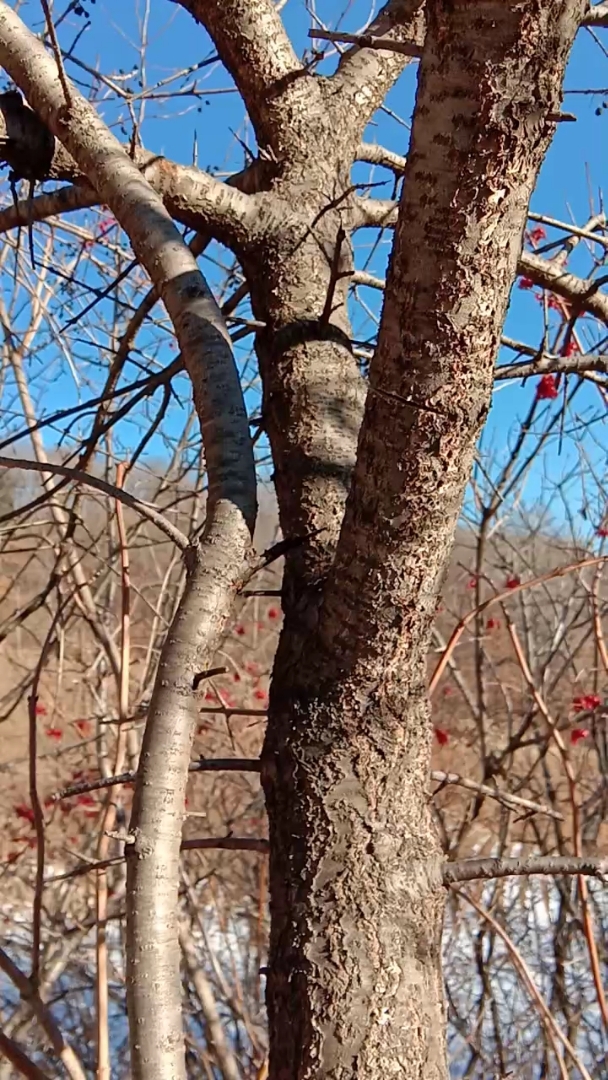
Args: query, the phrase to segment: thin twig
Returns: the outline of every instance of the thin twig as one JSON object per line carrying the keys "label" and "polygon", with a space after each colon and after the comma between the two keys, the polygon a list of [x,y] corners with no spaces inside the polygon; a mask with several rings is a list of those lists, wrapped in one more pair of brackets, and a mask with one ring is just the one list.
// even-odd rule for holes
{"label": "thin twig", "polygon": [[574,1048],[568,1039],[561,1030],[541,995],[535,983],[531,973],[523,957],[510,937],[501,925],[492,917],[488,911],[481,907],[471,895],[456,888],[455,893],[473,906],[480,916],[485,919],[505,944],[522,979],[532,999],[536,1004],[543,1018],[546,1027],[552,1036],[561,1042],[569,1055],[576,1069],[578,1069],[583,1080],[591,1080],[590,1074],[578,1057]]}
{"label": "thin twig", "polygon": [[56,61],[58,70],[58,75],[65,97],[66,106],[70,109],[72,104],[72,99],[67,77],[64,66],[61,51],[54,27],[50,10],[48,0],[41,0],[41,4],[44,12],[49,36]]}
{"label": "thin twig", "polygon": [[434,770],[431,773],[431,779],[439,783],[441,787],[435,791],[434,795],[438,793],[444,785],[456,785],[491,798],[512,809],[524,809],[536,813],[541,813],[557,820],[563,820],[563,814],[547,806],[493,787],[487,784],[480,783],[455,773],[450,773]]}
{"label": "thin twig", "polygon": [[[257,838],[246,838],[229,836],[221,838],[195,838],[182,841],[180,851],[195,850],[222,850],[258,852],[264,854],[268,854],[269,846],[267,839]],[[92,862],[55,876],[47,880],[45,884],[48,886],[95,871],[97,872],[122,863],[125,858],[124,854],[97,862]]]}
{"label": "thin twig", "polygon": [[84,1070],[74,1050],[66,1041],[51,1012],[47,1005],[43,1002],[31,981],[12,960],[6,952],[0,946],[0,968],[17,989],[23,1002],[29,1005],[48,1038],[56,1055],[61,1061],[71,1080],[87,1080]]}
{"label": "thin twig", "polygon": [[0,467],[13,468],[19,468],[30,471],[60,475],[72,480],[76,483],[92,487],[121,502],[133,509],[154,524],[170,538],[180,549],[185,551],[189,546],[189,540],[180,530],[169,522],[158,510],[129,493],[110,484],[106,481],[77,469],[55,464],[47,461],[41,462],[32,460],[0,456]]}
{"label": "thin twig", "polygon": [[497,603],[501,603],[527,589],[533,588],[540,584],[562,577],[569,573],[591,566],[596,566],[608,559],[607,554],[588,558],[560,567],[497,593],[463,616],[453,631],[444,651],[437,664],[429,684],[429,694],[433,694],[444,672],[449,660],[465,629],[478,615]]}

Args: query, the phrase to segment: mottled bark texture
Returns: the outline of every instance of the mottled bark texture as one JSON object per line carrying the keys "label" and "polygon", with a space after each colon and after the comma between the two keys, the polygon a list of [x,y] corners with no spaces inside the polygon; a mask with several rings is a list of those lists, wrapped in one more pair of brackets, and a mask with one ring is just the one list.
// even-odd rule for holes
{"label": "mottled bark texture", "polygon": [[427,796],[431,731],[425,685],[425,661],[432,618],[478,436],[489,406],[494,362],[532,188],[553,130],[547,116],[559,109],[562,74],[584,4],[570,0],[435,2],[426,5],[427,27],[413,131],[381,325],[352,484],[336,557],[324,587],[317,630],[300,639],[300,652],[282,646],[273,675],[270,718],[262,772],[270,819],[272,929],[268,987],[272,1078],[395,1076],[431,1080],[446,1077],[440,947],[443,900],[439,845],[432,826]]}

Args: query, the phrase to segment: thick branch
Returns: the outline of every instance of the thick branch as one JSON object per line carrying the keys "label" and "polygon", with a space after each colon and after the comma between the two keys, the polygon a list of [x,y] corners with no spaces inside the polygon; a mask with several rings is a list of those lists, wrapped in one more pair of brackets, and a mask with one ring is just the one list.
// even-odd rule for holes
{"label": "thick branch", "polygon": [[519,258],[517,269],[518,274],[528,277],[537,285],[556,293],[574,306],[595,316],[608,326],[608,295],[600,291],[601,285],[606,283],[606,279],[582,279],[566,271],[559,265],[530,252],[522,252]]}
{"label": "thick branch", "polygon": [[511,876],[546,875],[581,875],[592,876],[604,882],[608,874],[608,858],[604,857],[545,856],[534,855],[515,858],[472,858],[457,862],[445,864],[443,868],[443,883],[447,885],[474,880],[487,880]]}
{"label": "thick branch", "polygon": [[[241,189],[255,186],[255,174],[263,168],[262,162],[224,183],[195,167],[177,164],[160,155],[137,148],[132,158],[148,182],[161,197],[172,216],[186,226],[196,229],[209,228],[218,239],[228,243],[253,237],[257,216],[256,200]],[[54,151],[47,160],[40,161],[39,143],[50,134],[42,121],[23,103],[15,105],[14,94],[0,95],[0,137],[4,158],[18,176],[27,176],[30,169],[35,172],[37,180],[63,180],[71,182],[76,186],[40,196],[35,201],[25,200],[0,212],[0,232],[56,214],[92,206],[101,200],[95,177],[88,177],[62,144],[54,140]],[[15,111],[22,121],[16,124]]]}
{"label": "thick branch", "polygon": [[[520,379],[549,373],[569,375],[574,374],[589,376],[593,373],[608,374],[608,356],[604,355],[576,353],[570,356],[560,356],[544,353],[539,357],[537,350],[522,344],[517,344],[518,350],[534,357],[533,361],[524,360],[501,365],[496,367],[494,376],[496,381],[501,381],[515,378]],[[502,342],[505,346],[510,344],[509,339],[502,338]],[[595,379],[594,381],[601,382],[605,385],[604,380]]]}
{"label": "thick branch", "polygon": [[[411,144],[377,347],[371,364],[370,383],[355,475],[333,569],[326,591],[321,630],[329,658],[339,652],[342,671],[369,671],[373,651],[394,665],[406,654],[410,671],[416,650],[422,665],[437,592],[471,466],[475,442],[488,407],[496,355],[530,197],[553,128],[546,118],[557,109],[561,93],[561,78],[582,11],[582,0],[546,0],[538,6],[538,23],[531,27],[518,0],[495,0],[484,5],[436,4],[430,6]],[[374,564],[392,568],[382,578],[387,591],[381,602],[381,586],[369,563],[372,551]],[[464,128],[461,122],[464,109],[470,121]],[[513,114],[502,105],[515,102]]]}
{"label": "thick branch", "polygon": [[422,53],[422,44],[408,41],[402,41],[385,36],[379,37],[369,33],[355,34],[322,30],[310,30],[309,37],[314,40],[321,40],[339,44],[348,44],[355,45],[360,49],[371,49],[396,53],[411,58],[419,59]]}
{"label": "thick branch", "polygon": [[412,57],[412,53],[422,48],[424,40],[423,0],[389,0],[373,22],[365,29],[365,34],[373,39],[381,38],[394,43],[401,43],[408,49],[406,54],[381,50],[376,46],[360,48],[356,44],[344,54],[331,81],[334,105],[340,111],[341,123],[348,122],[353,138],[359,139],[372,116],[382,103],[388,92]]}
{"label": "thick branch", "polygon": [[207,30],[224,65],[232,76],[242,96],[253,124],[259,146],[271,149],[279,161],[300,151],[303,136],[308,146],[310,116],[314,107],[321,108],[321,92],[317,79],[302,66],[293,49],[278,11],[270,0],[175,0]]}
{"label": "thick branch", "polygon": [[353,201],[353,228],[394,227],[397,221],[398,205],[397,201],[386,199],[377,199],[369,197],[356,197]]}
{"label": "thick branch", "polygon": [[192,682],[197,672],[207,669],[227,622],[249,553],[255,516],[255,470],[246,410],[225,324],[204,278],[160,199],[91,106],[71,85],[69,108],[57,78],[55,62],[7,4],[0,1],[0,62],[34,107],[49,130],[63,143],[127,233],[136,255],[149,274],[168,310],[191,382],[202,433],[208,476],[207,520],[199,551],[191,552],[185,589],[160,659],[143,742],[132,820],[133,842],[127,846],[128,999],[131,1030],[131,1059],[133,1080],[185,1080],[181,1011],[180,953],[177,937],[177,895],[182,821],[189,760],[195,721]]}
{"label": "thick branch", "polygon": [[77,211],[95,206],[100,202],[98,193],[87,183],[80,183],[76,185],[64,187],[52,192],[39,195],[32,199],[23,199],[0,210],[0,235],[14,228],[30,225],[54,216]]}
{"label": "thick branch", "polygon": [[[566,271],[559,264],[528,251],[522,251],[517,262],[517,274],[528,278],[541,288],[545,288],[559,295],[572,304],[579,306],[581,310],[590,313],[608,325],[608,295],[600,291],[601,287],[606,284],[606,279],[583,279]],[[392,200],[385,200],[358,198],[356,205],[356,219],[354,227],[394,227],[397,220],[397,203]],[[381,288],[381,279],[374,278],[370,275],[362,275],[356,272],[353,276],[353,281]]]}
{"label": "thick branch", "polygon": [[608,3],[605,2],[594,5],[589,4],[589,7],[582,20],[582,25],[598,28],[604,27],[608,27]]}

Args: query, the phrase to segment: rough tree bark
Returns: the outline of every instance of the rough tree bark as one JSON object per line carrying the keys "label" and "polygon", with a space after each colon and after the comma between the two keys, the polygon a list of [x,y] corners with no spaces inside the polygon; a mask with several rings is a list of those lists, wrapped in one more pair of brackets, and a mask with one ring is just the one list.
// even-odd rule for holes
{"label": "rough tree bark", "polygon": [[[570,2],[429,3],[413,132],[378,345],[374,359],[355,472],[337,552],[322,591],[317,627],[302,624],[302,603],[290,611],[273,674],[269,723],[262,772],[270,820],[271,944],[268,985],[272,1078],[392,1076],[430,1080],[446,1076],[440,946],[443,905],[439,847],[425,797],[430,765],[430,726],[425,686],[425,662],[431,622],[479,432],[489,406],[493,367],[533,185],[554,128],[549,116],[558,112],[564,67],[584,5]],[[275,465],[280,462],[294,418],[284,412],[276,431],[268,413]],[[310,382],[324,380],[324,354],[309,347]],[[309,293],[301,318],[322,320],[323,303]],[[308,527],[300,498],[298,529]]]}
{"label": "rough tree bark", "polygon": [[[535,178],[554,129],[565,63],[577,28],[589,14],[585,0],[402,0],[390,0],[369,30],[395,40],[423,42],[415,116],[379,337],[367,394],[353,355],[346,303],[352,263],[349,233],[366,219],[365,206],[350,185],[350,170],[371,117],[408,60],[397,53],[354,47],[344,54],[332,78],[320,78],[299,63],[271,0],[178,0],[207,30],[244,99],[257,135],[263,174],[258,194],[225,199],[217,182],[163,166],[149,172],[171,212],[221,238],[239,256],[247,277],[256,318],[266,324],[256,340],[282,529],[286,538],[301,541],[287,554],[284,589],[285,621],[273,675],[262,775],[270,821],[271,944],[267,990],[271,1080],[397,1076],[407,1080],[443,1080],[447,1076],[440,956],[443,893],[440,851],[429,810],[430,727],[424,668],[429,632],[474,449],[489,403],[494,362]],[[136,796],[137,860],[131,860],[131,925],[142,919],[152,938],[131,937],[131,1014],[134,1078],[183,1078],[175,920],[169,911],[176,875],[176,821],[182,805],[190,721],[183,719],[178,755],[174,754],[170,713],[159,706],[166,682],[178,678],[167,700],[182,715],[193,655],[183,638],[200,632],[192,622],[170,639],[162,661]],[[100,187],[75,134],[52,110],[5,37],[0,59],[135,240],[118,191]],[[224,613],[235,581],[232,576],[221,594]],[[381,205],[374,220],[395,221]],[[201,201],[188,207],[188,183]],[[159,987],[170,980],[169,1009]],[[529,275],[548,273],[544,259]],[[162,771],[162,754],[171,755],[169,770]]]}

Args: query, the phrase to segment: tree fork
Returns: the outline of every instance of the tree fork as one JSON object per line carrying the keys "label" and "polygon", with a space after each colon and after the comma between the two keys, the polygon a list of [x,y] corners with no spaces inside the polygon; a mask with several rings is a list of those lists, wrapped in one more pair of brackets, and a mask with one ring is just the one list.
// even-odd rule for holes
{"label": "tree fork", "polygon": [[447,1076],[440,953],[443,912],[442,857],[431,819],[428,792],[431,734],[424,662],[438,593],[479,434],[489,406],[494,361],[520,246],[530,196],[553,130],[549,117],[559,110],[562,75],[585,5],[581,0],[427,2],[427,34],[422,58],[414,123],[378,345],[374,357],[354,476],[335,558],[322,592],[317,626],[298,630],[287,622],[274,670],[262,771],[270,822],[271,940],[267,996],[270,1026],[270,1076],[275,1080],[395,1076],[410,1080],[444,1080]]}

